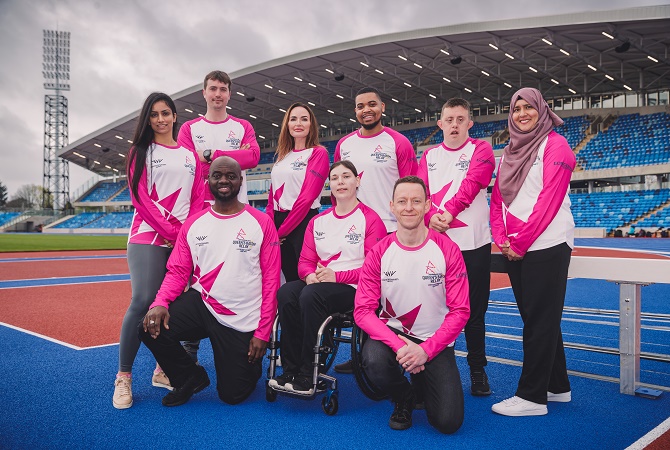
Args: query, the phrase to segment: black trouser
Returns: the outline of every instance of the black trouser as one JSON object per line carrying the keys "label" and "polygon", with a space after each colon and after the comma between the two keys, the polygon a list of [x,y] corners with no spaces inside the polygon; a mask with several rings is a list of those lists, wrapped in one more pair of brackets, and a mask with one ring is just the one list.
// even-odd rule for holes
{"label": "black trouser", "polygon": [[[304,239],[305,232],[308,224],[312,217],[318,214],[319,209],[310,209],[305,217],[292,232],[286,236],[280,247],[282,272],[286,281],[287,282],[299,280],[298,271],[297,267]],[[289,212],[284,212],[274,211],[274,220],[275,226],[278,230],[288,216]]]}
{"label": "black trouser", "polygon": [[[463,423],[464,413],[464,396],[459,372],[457,366],[453,347],[447,347],[430,361],[425,364],[425,370],[416,375],[412,375],[412,383],[421,383],[426,413],[429,423],[442,433],[451,434],[458,430]],[[393,402],[398,402],[406,396],[408,390],[413,389],[396,359],[396,353],[383,342],[371,339],[367,339],[362,350],[362,365],[365,373],[372,383],[385,393],[391,396]]]}
{"label": "black trouser", "polygon": [[170,380],[172,387],[179,388],[196,370],[196,365],[179,342],[183,340],[199,340],[209,337],[212,346],[217,380],[217,389],[220,400],[230,404],[237,404],[246,399],[254,390],[262,372],[262,359],[253,364],[248,362],[249,343],[255,331],[241,332],[220,324],[207,308],[201,298],[200,293],[193,289],[189,289],[175,300],[169,307],[170,318],[168,323],[169,329],[162,327],[159,336],[155,339],[145,332],[141,322],[139,328],[139,335],[141,340],[150,350]]}
{"label": "black trouser", "polygon": [[491,243],[479,248],[462,252],[468,276],[470,308],[470,317],[465,327],[465,335],[468,354],[467,360],[470,367],[480,368],[487,365],[485,346],[485,314],[487,313],[490,289]]}
{"label": "black trouser", "polygon": [[527,252],[521,261],[506,261],[506,266],[521,317],[524,323],[523,334],[523,347],[524,355],[522,371],[517,390],[516,395],[526,400],[541,404],[547,404],[547,390],[556,393],[563,393],[571,390],[567,372],[566,361],[560,326],[567,284],[567,277],[571,254],[571,249],[565,242],[551,248]]}
{"label": "black trouser", "polygon": [[337,312],[343,313],[353,309],[356,290],[348,284],[326,282],[322,283],[315,283],[308,285],[301,280],[285,283],[277,292],[279,321],[281,325],[281,356],[284,373],[311,375],[313,370],[314,348],[319,328],[325,319],[331,314]]}

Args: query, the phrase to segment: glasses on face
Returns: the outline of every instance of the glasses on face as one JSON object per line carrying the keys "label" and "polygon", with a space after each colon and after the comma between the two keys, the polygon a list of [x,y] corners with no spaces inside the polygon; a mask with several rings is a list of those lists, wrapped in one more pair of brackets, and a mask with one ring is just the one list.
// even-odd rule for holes
{"label": "glasses on face", "polygon": [[466,123],[467,119],[468,118],[460,116],[455,118],[451,117],[446,118],[442,121],[448,125],[452,125],[454,122],[459,125]]}

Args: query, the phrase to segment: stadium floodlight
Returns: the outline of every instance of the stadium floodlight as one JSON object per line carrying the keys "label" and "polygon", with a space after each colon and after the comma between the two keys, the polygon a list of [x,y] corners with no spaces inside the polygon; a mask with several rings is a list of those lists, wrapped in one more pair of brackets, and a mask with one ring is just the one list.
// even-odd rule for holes
{"label": "stadium floodlight", "polygon": [[456,56],[450,60],[450,63],[453,65],[457,65],[461,63],[462,61],[462,57],[460,56]]}
{"label": "stadium floodlight", "polygon": [[58,91],[62,90],[66,91],[70,90],[69,80],[70,78],[70,32],[50,30],[43,30],[43,66],[44,88]]}
{"label": "stadium floodlight", "polygon": [[616,47],[615,48],[615,52],[618,53],[624,53],[628,51],[630,49],[631,45],[629,41],[625,41],[620,45]]}

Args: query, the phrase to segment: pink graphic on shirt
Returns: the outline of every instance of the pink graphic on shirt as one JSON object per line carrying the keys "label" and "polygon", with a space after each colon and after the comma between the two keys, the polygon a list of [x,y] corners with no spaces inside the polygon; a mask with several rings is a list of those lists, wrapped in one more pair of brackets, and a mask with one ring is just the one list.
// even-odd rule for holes
{"label": "pink graphic on shirt", "polygon": [[396,314],[391,303],[388,298],[385,298],[385,302],[386,306],[382,311],[379,317],[382,322],[386,324],[391,319],[397,319],[401,324],[404,330],[402,330],[405,334],[412,335],[411,329],[415,322],[419,312],[421,308],[421,305],[416,306],[416,307],[404,315],[398,316]]}
{"label": "pink graphic on shirt", "polygon": [[233,138],[233,140],[236,136],[234,132],[234,131],[231,130],[228,135],[228,139],[229,139]]}
{"label": "pink graphic on shirt", "polygon": [[180,187],[178,190],[162,199],[158,201],[158,204],[164,208],[164,216],[169,219],[173,218],[172,212],[176,203],[181,192],[182,188]]}
{"label": "pink graphic on shirt", "polygon": [[438,213],[442,214],[442,213],[446,212],[442,208],[443,201],[445,196],[449,190],[453,182],[450,182],[443,187],[443,188],[438,191],[431,194],[431,199],[434,206],[438,209]]}
{"label": "pink graphic on shirt", "polygon": [[201,272],[200,266],[196,264],[193,276],[201,286],[201,296],[203,300],[210,305],[217,314],[226,315],[236,315],[235,313],[221,305],[217,300],[210,296],[210,292],[225,262],[225,260],[211,271],[203,275]]}
{"label": "pink graphic on shirt", "polygon": [[520,230],[525,226],[525,222],[520,219],[509,213],[507,213],[505,222],[506,226],[507,234],[512,234],[516,233]]}
{"label": "pink graphic on shirt", "polygon": [[461,162],[466,161],[468,160],[468,156],[464,153],[462,153],[459,158],[460,163]]}
{"label": "pink graphic on shirt", "polygon": [[362,171],[358,174],[359,178],[360,179],[362,180],[363,175],[364,171]]}
{"label": "pink graphic on shirt", "polygon": [[379,152],[383,151],[383,147],[381,145],[377,145],[377,146],[374,151],[375,153],[379,153]]}
{"label": "pink graphic on shirt", "polygon": [[336,254],[325,260],[321,260],[319,261],[322,266],[327,267],[329,263],[333,261],[338,260],[341,255],[342,252],[340,252]]}
{"label": "pink graphic on shirt", "polygon": [[242,230],[241,228],[236,237],[236,239],[240,240],[244,240],[246,236],[246,234],[243,229]]}
{"label": "pink graphic on shirt", "polygon": [[284,190],[285,184],[282,184],[276,191],[275,189],[273,196],[275,205],[276,205],[278,211],[283,212],[287,211],[280,207],[279,205],[279,201],[283,194]]}
{"label": "pink graphic on shirt", "polygon": [[426,274],[429,275],[435,275],[436,273],[435,268],[436,270],[436,266],[429,260],[427,265],[426,268]]}
{"label": "pink graphic on shirt", "polygon": [[356,232],[356,227],[357,226],[353,225],[349,228],[348,233],[349,234],[351,234]]}
{"label": "pink graphic on shirt", "polygon": [[184,162],[188,165],[192,165],[193,163],[193,162],[189,156],[188,155],[184,158],[187,160]]}

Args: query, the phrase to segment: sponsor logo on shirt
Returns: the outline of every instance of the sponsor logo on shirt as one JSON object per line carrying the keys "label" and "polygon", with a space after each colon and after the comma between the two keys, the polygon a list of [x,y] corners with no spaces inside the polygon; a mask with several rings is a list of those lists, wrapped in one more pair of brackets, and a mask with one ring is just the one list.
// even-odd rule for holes
{"label": "sponsor logo on shirt", "polygon": [[433,171],[437,169],[437,163],[428,163],[428,169],[429,171]]}
{"label": "sponsor logo on shirt", "polygon": [[237,250],[243,253],[249,251],[258,244],[250,240],[246,239],[246,234],[243,229],[239,229],[241,230],[237,234],[236,239],[232,241],[232,244],[237,246]]}
{"label": "sponsor logo on shirt", "polygon": [[391,283],[399,280],[399,278],[395,277],[395,275],[397,271],[393,270],[389,270],[387,271],[383,271],[382,274],[382,280],[380,281],[387,283]]}
{"label": "sponsor logo on shirt", "polygon": [[389,153],[385,152],[382,146],[381,145],[377,145],[374,151],[370,156],[372,156],[376,162],[383,163],[391,159],[391,155]]}
{"label": "sponsor logo on shirt", "polygon": [[430,287],[437,287],[443,282],[444,278],[444,274],[438,272],[436,266],[429,260],[426,266],[426,275],[422,276],[422,280],[427,282]]}
{"label": "sponsor logo on shirt", "polygon": [[152,164],[152,168],[157,168],[162,167],[166,165],[166,163],[163,163],[163,159],[153,159],[151,160]]}
{"label": "sponsor logo on shirt", "polygon": [[495,162],[490,160],[490,159],[479,158],[478,157],[477,162],[488,164],[489,164],[495,167]]}
{"label": "sponsor logo on shirt", "polygon": [[196,247],[200,247],[209,244],[206,240],[208,236],[206,235],[201,235],[199,236],[195,236],[195,238],[197,242],[195,243]]}
{"label": "sponsor logo on shirt", "polygon": [[569,164],[566,163],[561,161],[555,161],[554,164],[559,166],[563,169],[570,171],[572,171],[572,169]]}
{"label": "sponsor logo on shirt", "polygon": [[362,236],[362,234],[358,233],[356,233],[356,226],[352,225],[345,236],[346,241],[351,244],[355,244],[359,243]]}
{"label": "sponsor logo on shirt", "polygon": [[238,139],[235,134],[234,131],[231,130],[228,135],[228,137],[225,142],[232,148],[238,148],[240,147],[241,139]]}
{"label": "sponsor logo on shirt", "polygon": [[195,143],[200,144],[205,144],[206,142],[205,136],[203,135],[195,135]]}
{"label": "sponsor logo on shirt", "polygon": [[468,170],[470,164],[470,160],[467,155],[463,153],[463,154],[460,155],[459,160],[455,165],[456,168],[461,171],[465,171]]}
{"label": "sponsor logo on shirt", "polygon": [[345,159],[349,157],[350,153],[350,151],[342,151],[341,154],[341,159]]}
{"label": "sponsor logo on shirt", "polygon": [[194,163],[188,155],[187,155],[185,159],[185,162],[184,167],[188,169],[189,169],[190,176],[191,175],[195,175],[195,165]]}
{"label": "sponsor logo on shirt", "polygon": [[538,155],[537,155],[534,164],[533,162],[533,166],[535,166],[539,164],[540,160],[540,156]]}
{"label": "sponsor logo on shirt", "polygon": [[316,231],[314,232],[315,236],[315,240],[322,240],[326,238],[325,233],[326,232]]}
{"label": "sponsor logo on shirt", "polygon": [[303,160],[303,156],[301,155],[295,161],[290,164],[293,170],[295,171],[299,170],[303,170],[307,165],[307,163]]}

